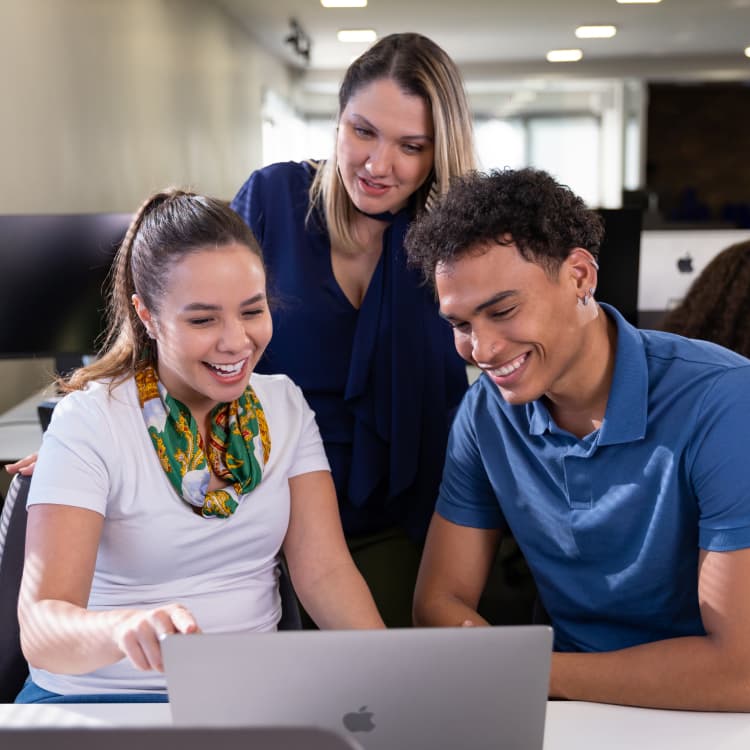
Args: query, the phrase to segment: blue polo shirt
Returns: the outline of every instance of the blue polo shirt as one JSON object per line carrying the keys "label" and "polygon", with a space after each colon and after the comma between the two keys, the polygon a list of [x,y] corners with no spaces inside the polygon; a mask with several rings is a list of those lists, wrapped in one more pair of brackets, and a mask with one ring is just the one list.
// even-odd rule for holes
{"label": "blue polo shirt", "polygon": [[750,361],[722,347],[661,332],[639,330],[629,325],[614,308],[600,305],[617,326],[617,349],[612,386],[602,427],[581,439],[556,426],[543,400],[514,406],[505,402],[498,388],[484,375],[468,390],[452,428],[437,510],[442,517],[457,524],[481,528],[510,528],[527,560],[555,629],[556,651],[606,651],[673,637],[705,634],[698,605],[697,572],[699,548],[722,552],[750,546]]}

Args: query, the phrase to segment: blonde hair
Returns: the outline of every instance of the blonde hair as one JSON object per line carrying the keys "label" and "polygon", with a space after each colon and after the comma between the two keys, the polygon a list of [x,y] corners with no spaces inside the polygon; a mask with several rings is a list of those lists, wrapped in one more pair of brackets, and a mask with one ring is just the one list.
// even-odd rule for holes
{"label": "blonde hair", "polygon": [[[431,174],[416,194],[417,213],[428,210],[433,200],[446,192],[451,179],[476,168],[471,114],[460,73],[451,58],[436,43],[417,33],[401,33],[387,36],[377,42],[350,65],[339,88],[339,120],[351,97],[364,86],[381,79],[392,79],[405,93],[422,98],[428,106],[432,116],[434,132],[434,162]],[[310,204],[308,220],[315,210],[323,210],[332,244],[344,247],[356,247],[358,243],[353,234],[353,220],[356,210],[340,178],[335,147],[331,158],[319,167],[310,189]]]}
{"label": "blonde hair", "polygon": [[175,188],[168,188],[151,195],[138,209],[116,254],[108,282],[107,307],[107,326],[98,358],[92,363],[76,370],[68,377],[59,380],[58,385],[62,391],[80,390],[93,380],[109,380],[111,389],[149,364],[157,365],[156,344],[150,338],[132,303],[132,295],[137,293],[147,308],[157,314],[167,286],[170,269],[187,255],[196,251],[236,243],[245,245],[262,260],[261,251],[251,231],[242,219],[223,201]]}

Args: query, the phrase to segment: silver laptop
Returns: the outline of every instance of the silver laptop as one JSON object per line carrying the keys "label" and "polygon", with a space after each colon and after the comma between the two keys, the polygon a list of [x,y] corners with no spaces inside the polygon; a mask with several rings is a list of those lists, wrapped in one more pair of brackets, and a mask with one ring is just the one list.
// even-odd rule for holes
{"label": "silver laptop", "polygon": [[337,733],[315,728],[215,728],[193,729],[161,727],[157,728],[113,728],[25,727],[5,730],[0,729],[0,746],[4,750],[118,750],[204,750],[362,750],[358,745]]}
{"label": "silver laptop", "polygon": [[292,631],[216,635],[200,634],[167,636],[162,645],[171,710],[175,726],[207,726],[316,725],[352,736],[367,750],[542,750],[553,632],[545,626],[403,629],[356,631]]}

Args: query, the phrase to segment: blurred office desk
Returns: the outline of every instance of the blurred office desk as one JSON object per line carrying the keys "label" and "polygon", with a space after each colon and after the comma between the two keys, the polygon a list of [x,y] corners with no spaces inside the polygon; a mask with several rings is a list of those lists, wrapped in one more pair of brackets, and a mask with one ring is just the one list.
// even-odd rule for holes
{"label": "blurred office desk", "polygon": [[105,704],[82,703],[80,704],[0,704],[0,727],[4,728],[29,726],[40,727],[120,726],[163,726],[171,724],[171,717],[168,704],[133,703]]}
{"label": "blurred office desk", "polygon": [[54,393],[54,387],[49,387],[36,392],[9,410],[0,415],[0,464],[15,461],[39,450],[42,438],[42,430],[37,409],[39,404],[51,397]]}
{"label": "blurred office desk", "polygon": [[[544,750],[669,750],[674,747],[683,750],[747,750],[750,746],[750,714],[699,713],[642,709],[591,703],[553,701],[548,704]],[[168,704],[54,704],[22,705],[0,704],[0,727],[37,726],[163,726],[172,723]],[[502,739],[498,737],[498,748],[502,748]]]}
{"label": "blurred office desk", "polygon": [[673,748],[684,750],[737,750],[750,748],[750,714],[737,714],[672,711],[646,709],[591,703],[554,701],[548,703],[544,750],[593,750],[603,748],[610,750],[667,750]]}

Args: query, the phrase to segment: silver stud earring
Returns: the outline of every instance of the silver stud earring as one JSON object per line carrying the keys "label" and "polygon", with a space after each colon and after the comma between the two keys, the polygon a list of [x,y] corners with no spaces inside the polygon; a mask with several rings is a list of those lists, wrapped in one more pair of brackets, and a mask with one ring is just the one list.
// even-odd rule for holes
{"label": "silver stud earring", "polygon": [[582,303],[584,306],[588,305],[589,301],[589,300],[593,298],[594,290],[594,288],[589,288],[588,292],[584,294],[584,295],[582,299]]}

